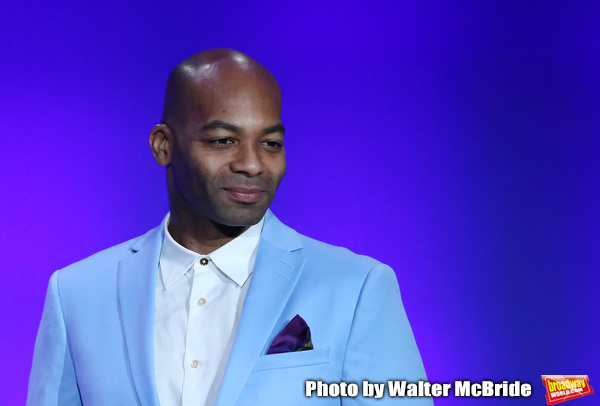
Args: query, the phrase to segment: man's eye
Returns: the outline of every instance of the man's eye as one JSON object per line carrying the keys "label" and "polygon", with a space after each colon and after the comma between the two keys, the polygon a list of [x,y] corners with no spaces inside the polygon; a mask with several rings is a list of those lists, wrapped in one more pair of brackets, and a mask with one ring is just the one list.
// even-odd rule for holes
{"label": "man's eye", "polygon": [[230,139],[226,138],[221,138],[210,141],[214,144],[221,145],[225,145],[233,143],[234,142]]}
{"label": "man's eye", "polygon": [[279,141],[275,141],[272,140],[268,141],[263,141],[261,144],[269,148],[270,149],[280,149],[283,147],[283,143]]}

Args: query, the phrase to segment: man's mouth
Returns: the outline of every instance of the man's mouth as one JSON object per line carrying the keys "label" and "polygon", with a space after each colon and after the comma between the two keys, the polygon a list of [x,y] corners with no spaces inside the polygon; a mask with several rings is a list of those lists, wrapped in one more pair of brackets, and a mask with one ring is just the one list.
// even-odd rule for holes
{"label": "man's mouth", "polygon": [[245,203],[255,203],[261,200],[266,194],[266,190],[257,188],[243,188],[237,187],[235,188],[224,188],[229,197],[238,202]]}

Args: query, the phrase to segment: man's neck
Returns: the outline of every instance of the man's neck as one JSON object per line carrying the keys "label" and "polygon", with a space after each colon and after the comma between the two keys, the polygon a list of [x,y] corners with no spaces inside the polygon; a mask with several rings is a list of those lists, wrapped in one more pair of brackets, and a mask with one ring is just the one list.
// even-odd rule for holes
{"label": "man's neck", "polygon": [[207,255],[226,244],[240,235],[250,227],[242,226],[235,227],[218,224],[208,219],[182,215],[172,211],[169,221],[168,230],[173,239],[180,244],[190,250],[203,255]]}

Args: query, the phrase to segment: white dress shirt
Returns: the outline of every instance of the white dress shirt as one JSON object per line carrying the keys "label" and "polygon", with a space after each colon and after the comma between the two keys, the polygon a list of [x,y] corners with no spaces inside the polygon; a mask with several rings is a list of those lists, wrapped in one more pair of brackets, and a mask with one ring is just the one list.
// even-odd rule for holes
{"label": "white dress shirt", "polygon": [[255,260],[264,219],[227,244],[207,255],[201,255],[186,248],[175,241],[169,233],[167,218],[159,263],[155,297],[154,352],[155,360],[155,375],[160,405],[207,406],[214,405],[233,343]]}

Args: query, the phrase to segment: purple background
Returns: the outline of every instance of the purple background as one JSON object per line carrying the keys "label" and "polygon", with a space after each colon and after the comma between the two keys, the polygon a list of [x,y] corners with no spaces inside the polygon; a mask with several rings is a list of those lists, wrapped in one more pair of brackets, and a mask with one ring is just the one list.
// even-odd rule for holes
{"label": "purple background", "polygon": [[[534,393],[530,399],[437,399],[436,405],[545,403],[540,374],[587,374],[600,392],[599,314],[598,295],[600,260],[599,170],[600,43],[598,2],[529,1],[399,2],[305,2],[298,6],[277,2],[197,2],[169,6],[159,1],[109,1],[3,3],[0,47],[2,103],[2,206],[0,212],[4,294],[0,296],[2,360],[0,391],[6,404],[24,404],[33,347],[49,276],[56,269],[157,226],[167,209],[164,170],[154,162],[146,141],[151,127],[159,120],[167,74],[177,62],[195,52],[212,47],[233,47],[249,54],[273,71],[283,90],[289,171],[272,208],[279,218],[304,234],[381,259],[397,271],[405,303],[430,380],[444,382],[465,379],[521,380],[533,383]],[[573,401],[582,406],[597,402],[599,394]]]}

